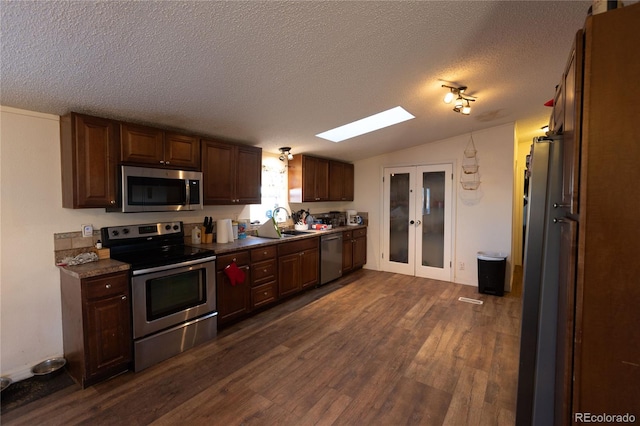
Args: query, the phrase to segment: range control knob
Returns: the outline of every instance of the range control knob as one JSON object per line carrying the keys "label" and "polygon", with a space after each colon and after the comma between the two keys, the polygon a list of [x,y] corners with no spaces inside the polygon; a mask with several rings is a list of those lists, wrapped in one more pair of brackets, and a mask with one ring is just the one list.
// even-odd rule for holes
{"label": "range control knob", "polygon": [[168,230],[172,229],[171,228],[171,225],[167,224],[166,226],[165,224],[165,229]]}
{"label": "range control knob", "polygon": [[119,235],[119,231],[117,230],[113,230],[112,233],[113,236],[117,236]]}
{"label": "range control knob", "polygon": [[128,228],[123,228],[122,232],[126,235],[127,234],[130,232]]}
{"label": "range control knob", "polygon": [[174,224],[173,227],[174,230],[177,231],[179,230],[179,226],[176,224]]}

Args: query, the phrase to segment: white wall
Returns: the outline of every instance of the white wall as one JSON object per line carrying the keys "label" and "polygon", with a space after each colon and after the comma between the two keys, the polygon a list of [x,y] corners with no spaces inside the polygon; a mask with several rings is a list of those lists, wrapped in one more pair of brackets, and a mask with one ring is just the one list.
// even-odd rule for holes
{"label": "white wall", "polygon": [[63,355],[59,272],[54,263],[54,233],[81,231],[81,224],[92,224],[94,229],[109,226],[172,220],[181,220],[189,223],[201,222],[205,215],[221,218],[249,217],[249,206],[226,206],[206,207],[204,211],[193,212],[128,214],[118,213],[106,213],[104,209],[83,209],[75,210],[62,208],[59,124],[59,116],[38,113],[0,106],[0,236],[0,373],[10,377],[15,381],[30,376],[30,367],[45,359]]}
{"label": "white wall", "polygon": [[[445,163],[454,163],[454,191],[455,205],[453,254],[454,282],[477,286],[477,251],[496,251],[511,253],[514,154],[515,130],[514,123],[472,133],[477,152],[481,184],[478,191],[465,191],[460,188],[460,170],[464,150],[470,139],[469,134],[426,144],[416,147],[355,162],[355,196],[354,205],[357,210],[369,212],[367,260],[366,269],[382,270],[381,260],[382,228],[382,179],[384,167]],[[459,262],[465,262],[465,270],[456,269]],[[511,269],[509,257],[507,269],[508,276]]]}

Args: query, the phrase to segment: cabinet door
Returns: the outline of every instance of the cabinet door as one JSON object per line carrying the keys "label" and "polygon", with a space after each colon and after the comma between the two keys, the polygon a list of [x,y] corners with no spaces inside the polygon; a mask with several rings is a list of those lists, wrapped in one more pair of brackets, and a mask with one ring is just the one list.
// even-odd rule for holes
{"label": "cabinet door", "polygon": [[86,376],[87,380],[93,377],[115,371],[124,371],[131,360],[132,346],[128,277],[125,273],[119,275],[83,280],[85,329],[86,361]]}
{"label": "cabinet door", "polygon": [[343,273],[350,271],[353,267],[353,240],[351,232],[343,232],[343,247],[342,258],[343,258],[342,265],[342,269]]}
{"label": "cabinet door", "polygon": [[217,204],[232,204],[235,197],[235,165],[234,146],[213,141],[202,140],[202,160],[204,204],[214,205]]}
{"label": "cabinet door", "polygon": [[329,200],[329,161],[324,159],[316,159],[315,178],[315,201],[325,201]]}
{"label": "cabinet door", "polygon": [[317,201],[316,190],[316,177],[317,159],[313,157],[303,156],[302,161],[302,189],[303,199],[302,201],[306,202]]}
{"label": "cabinet door", "polygon": [[279,257],[278,262],[278,277],[279,297],[283,297],[299,292],[301,287],[300,270],[300,262],[301,262],[299,253],[296,253]]}
{"label": "cabinet door", "polygon": [[329,201],[353,201],[354,183],[353,163],[351,164],[335,161],[330,161],[329,172]]}
{"label": "cabinet door", "polygon": [[363,266],[366,262],[366,236],[359,236],[354,239],[353,254],[353,268],[357,268]]}
{"label": "cabinet door", "polygon": [[301,287],[304,288],[318,284],[319,280],[319,249],[308,249],[300,253],[300,271]]}
{"label": "cabinet door", "polygon": [[117,123],[110,120],[72,113],[61,118],[61,144],[63,207],[68,208],[88,208],[109,207],[116,205],[117,169],[117,162],[119,146]]}
{"label": "cabinet door", "polygon": [[200,170],[200,142],[198,137],[173,133],[165,133],[164,146],[164,161],[166,166],[184,169]]}
{"label": "cabinet door", "polygon": [[237,166],[236,177],[235,194],[234,198],[238,204],[261,204],[261,198],[262,157],[262,150],[259,148],[238,146],[236,160]]}
{"label": "cabinet door", "polygon": [[578,214],[579,161],[580,153],[581,123],[582,98],[583,50],[583,31],[579,30],[577,34],[574,46],[565,75],[564,88],[565,97],[563,135],[563,179],[562,204],[569,207],[570,213]]}
{"label": "cabinet door", "polygon": [[[250,304],[251,272],[248,265],[249,261],[249,251],[244,251],[230,254],[218,257],[217,262],[216,288],[218,316],[218,324],[223,324],[231,320],[242,316],[250,311]],[[232,285],[223,269],[232,262],[236,262],[237,266],[245,272],[245,282]]]}
{"label": "cabinet door", "polygon": [[121,141],[122,153],[121,160],[126,163],[150,165],[159,167],[164,165],[163,131],[159,129],[127,123],[121,123],[120,132],[121,130]]}

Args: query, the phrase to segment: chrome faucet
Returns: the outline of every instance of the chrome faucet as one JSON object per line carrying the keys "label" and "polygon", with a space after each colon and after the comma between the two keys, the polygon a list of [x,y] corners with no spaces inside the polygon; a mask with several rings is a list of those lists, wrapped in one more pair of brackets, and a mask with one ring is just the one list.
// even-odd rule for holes
{"label": "chrome faucet", "polygon": [[273,210],[272,215],[272,216],[276,222],[277,223],[278,223],[276,218],[278,210],[284,210],[286,213],[286,218],[287,220],[290,216],[290,214],[288,211],[285,207],[277,207]]}

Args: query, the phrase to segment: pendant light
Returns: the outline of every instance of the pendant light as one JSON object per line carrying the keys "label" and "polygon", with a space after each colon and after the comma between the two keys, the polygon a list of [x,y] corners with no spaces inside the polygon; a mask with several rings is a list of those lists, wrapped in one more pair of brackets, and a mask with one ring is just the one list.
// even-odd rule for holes
{"label": "pendant light", "polygon": [[455,87],[446,85],[442,85],[442,87],[448,88],[449,92],[444,95],[443,101],[449,105],[455,99],[453,111],[460,113],[464,115],[469,115],[471,111],[470,101],[471,102],[475,101],[476,97],[465,94],[467,87],[465,86]]}

